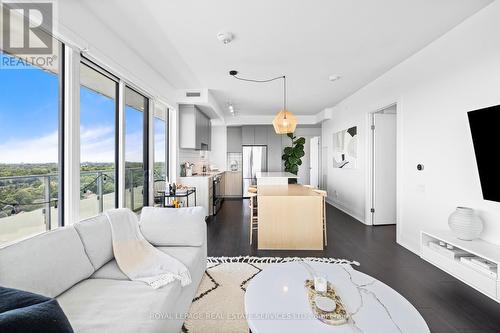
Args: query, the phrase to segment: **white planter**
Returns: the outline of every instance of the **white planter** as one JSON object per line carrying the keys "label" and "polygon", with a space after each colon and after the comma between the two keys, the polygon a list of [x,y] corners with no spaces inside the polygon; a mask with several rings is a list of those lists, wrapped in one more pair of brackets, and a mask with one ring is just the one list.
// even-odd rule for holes
{"label": "white planter", "polygon": [[472,208],[464,207],[457,207],[455,211],[449,216],[448,223],[451,230],[458,239],[465,240],[472,240],[478,238],[481,233],[483,229],[483,223],[479,216],[477,216]]}

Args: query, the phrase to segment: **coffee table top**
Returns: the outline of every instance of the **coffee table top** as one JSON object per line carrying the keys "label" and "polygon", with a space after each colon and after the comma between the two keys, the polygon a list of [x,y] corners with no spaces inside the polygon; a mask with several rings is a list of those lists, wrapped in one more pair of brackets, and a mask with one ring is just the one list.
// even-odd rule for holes
{"label": "coffee table top", "polygon": [[326,276],[342,299],[349,313],[354,313],[352,317],[358,330],[350,324],[335,326],[331,326],[323,323],[314,317],[308,301],[304,281],[311,278],[308,272],[300,262],[272,264],[268,266],[250,282],[245,295],[245,311],[248,317],[247,321],[252,333],[283,332],[364,332],[388,333],[395,332],[410,332],[427,333],[431,331],[419,313],[407,300],[394,290],[383,283],[365,274],[355,270],[349,265],[308,262],[310,266],[316,271]]}

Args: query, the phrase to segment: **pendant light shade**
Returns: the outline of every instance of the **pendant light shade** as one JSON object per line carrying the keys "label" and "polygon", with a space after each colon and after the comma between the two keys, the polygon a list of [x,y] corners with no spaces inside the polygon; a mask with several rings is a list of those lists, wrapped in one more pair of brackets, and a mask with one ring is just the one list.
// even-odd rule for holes
{"label": "pendant light shade", "polygon": [[276,116],[273,121],[273,125],[274,129],[277,134],[284,134],[293,133],[295,130],[297,125],[297,121],[294,115],[290,112],[284,109],[283,108]]}

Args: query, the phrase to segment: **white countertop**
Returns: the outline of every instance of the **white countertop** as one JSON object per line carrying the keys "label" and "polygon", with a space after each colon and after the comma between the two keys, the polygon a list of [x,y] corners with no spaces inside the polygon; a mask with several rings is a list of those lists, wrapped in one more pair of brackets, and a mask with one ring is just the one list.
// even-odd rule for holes
{"label": "white countertop", "polygon": [[193,178],[208,177],[212,177],[217,175],[222,174],[227,171],[210,171],[206,173],[200,173],[195,175],[189,176],[182,176],[178,178]]}
{"label": "white countertop", "polygon": [[256,174],[256,178],[298,178],[298,176],[294,174],[287,172],[257,172]]}

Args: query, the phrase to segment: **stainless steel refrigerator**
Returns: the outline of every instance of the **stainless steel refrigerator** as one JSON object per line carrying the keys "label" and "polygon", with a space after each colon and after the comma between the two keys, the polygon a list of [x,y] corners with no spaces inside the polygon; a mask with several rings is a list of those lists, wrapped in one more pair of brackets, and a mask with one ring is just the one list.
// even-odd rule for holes
{"label": "stainless steel refrigerator", "polygon": [[256,172],[267,172],[267,146],[261,145],[258,146],[243,146],[243,169],[242,167],[243,175],[243,196],[247,198],[248,188],[251,185],[256,185]]}

